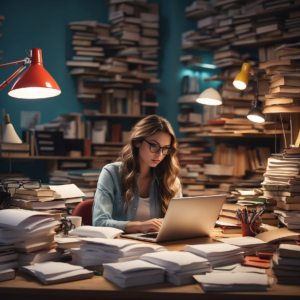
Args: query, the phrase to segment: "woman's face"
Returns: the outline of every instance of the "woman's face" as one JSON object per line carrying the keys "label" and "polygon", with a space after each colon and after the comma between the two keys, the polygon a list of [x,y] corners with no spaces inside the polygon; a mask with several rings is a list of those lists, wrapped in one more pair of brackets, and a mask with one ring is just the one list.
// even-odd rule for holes
{"label": "woman's face", "polygon": [[[139,148],[139,158],[141,163],[145,163],[146,164],[150,167],[155,167],[163,160],[166,155],[162,155],[162,149],[160,149],[157,153],[153,153],[150,151],[150,147],[153,149],[158,148],[157,145],[161,147],[171,147],[171,138],[170,134],[162,132],[158,132],[144,139],[147,141],[143,141],[140,143],[136,144],[136,147]],[[148,144],[154,145],[152,147]]]}

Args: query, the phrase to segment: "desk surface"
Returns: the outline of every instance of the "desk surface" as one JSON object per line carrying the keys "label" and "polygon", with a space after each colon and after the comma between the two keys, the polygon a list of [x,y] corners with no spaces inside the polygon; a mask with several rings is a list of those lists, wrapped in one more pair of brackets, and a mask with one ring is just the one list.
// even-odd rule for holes
{"label": "desk surface", "polygon": [[[64,300],[68,299],[73,300],[82,299],[86,299],[90,300],[95,299],[153,299],[157,300],[161,299],[184,300],[184,296],[189,300],[198,299],[207,299],[212,300],[217,299],[244,300],[263,299],[272,299],[272,300],[292,298],[299,299],[300,293],[300,286],[278,285],[274,282],[267,292],[210,292],[204,293],[200,285],[196,284],[179,287],[169,283],[163,283],[123,289],[99,276],[95,276],[90,279],[59,284],[46,286],[41,283],[34,277],[23,273],[17,273],[16,279],[4,282],[0,282],[0,295],[1,300],[7,299],[12,300],[40,299],[45,300]],[[214,232],[210,237],[191,239],[162,243],[169,251],[182,250],[185,245],[190,244],[199,244],[216,243],[211,239],[216,236],[225,236],[221,233]],[[241,236],[239,235],[225,235],[228,237]]]}

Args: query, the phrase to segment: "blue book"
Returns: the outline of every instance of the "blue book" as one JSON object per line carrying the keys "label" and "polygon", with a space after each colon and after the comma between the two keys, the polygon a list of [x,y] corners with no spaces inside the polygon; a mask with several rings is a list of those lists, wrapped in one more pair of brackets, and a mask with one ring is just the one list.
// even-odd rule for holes
{"label": "blue book", "polygon": [[101,171],[100,169],[92,169],[90,170],[77,170],[69,171],[68,174],[71,175],[88,176],[93,176],[98,175],[102,172]]}

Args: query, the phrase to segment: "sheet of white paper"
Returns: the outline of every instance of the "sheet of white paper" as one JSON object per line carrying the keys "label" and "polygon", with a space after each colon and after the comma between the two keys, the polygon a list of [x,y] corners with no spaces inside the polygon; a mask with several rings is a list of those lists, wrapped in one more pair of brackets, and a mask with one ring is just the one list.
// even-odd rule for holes
{"label": "sheet of white paper", "polygon": [[84,267],[73,265],[71,265],[67,263],[56,262],[52,262],[48,261],[50,262],[37,263],[33,265],[29,266],[25,266],[23,267],[31,271],[39,273],[42,275],[47,276],[52,275],[69,272],[77,270],[82,270],[83,268]]}
{"label": "sheet of white paper", "polygon": [[248,247],[246,246],[252,247],[253,245],[266,244],[266,243],[259,239],[252,237],[238,237],[234,238],[230,238],[220,239],[216,239],[216,240],[224,243],[233,245],[243,247]]}
{"label": "sheet of white paper", "polygon": [[214,273],[206,273],[206,275],[196,275],[194,276],[195,280],[201,283],[213,284],[222,285],[228,285],[243,284],[247,285],[249,284],[262,285],[266,286],[269,284],[268,281],[268,277],[266,274],[248,273],[226,273],[226,276],[224,276],[224,273],[212,272]]}
{"label": "sheet of white paper", "polygon": [[240,227],[240,226],[233,224],[225,222],[224,222],[217,220],[216,223],[218,225],[225,226],[236,227]]}
{"label": "sheet of white paper", "polygon": [[86,237],[92,237],[105,238],[109,238],[107,239],[113,238],[119,234],[123,233],[123,231],[115,228],[109,227],[104,227],[86,226],[82,226],[77,228],[76,229],[69,232],[70,235],[74,235]]}
{"label": "sheet of white paper", "polygon": [[232,254],[241,252],[242,250],[241,248],[230,244],[219,243],[221,244],[208,244],[192,245],[188,245],[184,247],[184,251],[191,252],[198,255],[205,257],[211,257],[215,256],[219,257],[220,256],[224,256]]}
{"label": "sheet of white paper", "polygon": [[139,244],[141,243],[136,241],[130,240],[114,239],[96,238],[78,238],[81,240],[86,242],[96,244],[100,246],[98,247],[105,246],[111,247],[113,248],[120,249],[127,246],[135,244]]}
{"label": "sheet of white paper", "polygon": [[53,190],[59,194],[60,194],[62,199],[73,198],[81,197],[85,197],[85,194],[74,184],[69,184],[65,185],[49,185],[50,189]]}
{"label": "sheet of white paper", "polygon": [[238,265],[233,271],[235,273],[256,273],[265,274],[265,269],[258,268],[245,266]]}
{"label": "sheet of white paper", "polygon": [[163,267],[169,270],[175,271],[189,269],[193,269],[200,268],[204,264],[205,266],[208,262],[207,259],[198,256],[188,252],[172,251],[163,251],[161,252],[152,253],[141,255],[140,259]]}

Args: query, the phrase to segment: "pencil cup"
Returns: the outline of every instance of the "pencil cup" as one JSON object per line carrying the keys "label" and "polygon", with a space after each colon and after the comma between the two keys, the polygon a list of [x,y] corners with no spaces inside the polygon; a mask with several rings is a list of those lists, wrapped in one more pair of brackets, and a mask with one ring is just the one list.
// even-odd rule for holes
{"label": "pencil cup", "polygon": [[78,216],[68,216],[65,218],[69,220],[73,222],[71,223],[75,225],[75,226],[76,227],[71,229],[75,229],[81,226],[82,222],[82,217]]}
{"label": "pencil cup", "polygon": [[255,236],[256,234],[256,222],[252,222],[254,223],[248,224],[242,223],[242,236]]}

